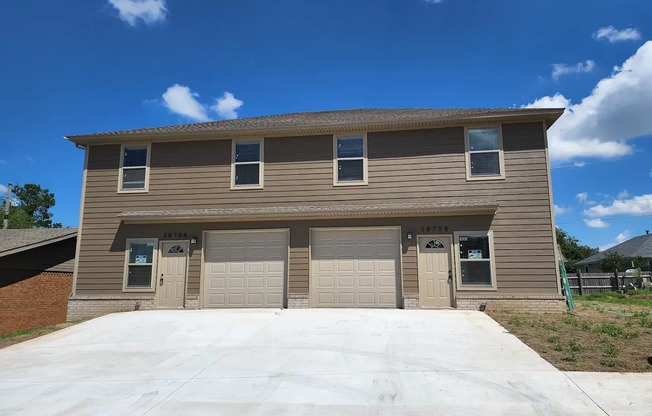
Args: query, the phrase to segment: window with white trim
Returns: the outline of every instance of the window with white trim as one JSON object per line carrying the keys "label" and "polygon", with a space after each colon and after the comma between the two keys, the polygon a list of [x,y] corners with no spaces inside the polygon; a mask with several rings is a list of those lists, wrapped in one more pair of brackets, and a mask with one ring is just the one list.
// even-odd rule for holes
{"label": "window with white trim", "polygon": [[490,232],[479,233],[473,232],[460,232],[455,234],[456,244],[459,251],[458,255],[459,263],[459,286],[463,288],[495,288],[493,241]]}
{"label": "window with white trim", "polygon": [[126,246],[126,260],[124,284],[124,289],[137,291],[142,290],[153,290],[154,286],[154,261],[156,250],[156,239],[128,239]]}
{"label": "window with white trim", "polygon": [[500,127],[490,127],[486,128],[466,128],[466,151],[467,179],[499,179],[504,178],[504,165],[502,143],[502,132]]}
{"label": "window with white trim", "polygon": [[149,145],[143,145],[141,146],[122,146],[122,151],[120,169],[120,180],[119,191],[146,191],[147,189],[149,162],[149,155],[150,149]]}
{"label": "window with white trim", "polygon": [[339,136],[334,136],[334,185],[346,185],[367,184],[367,142],[366,134],[361,135]]}
{"label": "window with white trim", "polygon": [[234,140],[233,144],[232,161],[232,188],[260,188],[263,184],[263,140]]}

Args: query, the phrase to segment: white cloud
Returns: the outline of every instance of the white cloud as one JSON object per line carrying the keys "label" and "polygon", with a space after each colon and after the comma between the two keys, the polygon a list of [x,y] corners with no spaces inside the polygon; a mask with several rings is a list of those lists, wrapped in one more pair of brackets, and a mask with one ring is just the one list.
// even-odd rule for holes
{"label": "white cloud", "polygon": [[578,104],[571,105],[569,100],[560,94],[540,98],[523,107],[533,108],[566,107],[565,113],[548,131],[551,160],[556,161],[571,160],[577,157],[586,157],[612,159],[632,153],[633,149],[625,140],[652,134],[652,118],[649,110],[652,99],[652,41],[648,41],[638,49],[636,53],[625,61],[621,67],[616,67],[610,76],[599,81],[593,91]]}
{"label": "white cloud", "polygon": [[594,218],[599,217],[618,215],[647,215],[652,214],[652,194],[644,194],[646,195],[636,196],[630,199],[624,200],[616,200],[609,205],[604,205],[600,204],[583,211],[584,214]]}
{"label": "white cloud", "polygon": [[562,75],[588,73],[592,71],[595,67],[595,62],[592,60],[588,60],[584,63],[580,62],[574,65],[570,65],[562,63],[554,64],[552,65],[553,69],[552,74],[552,78],[557,81]]}
{"label": "white cloud", "polygon": [[434,4],[438,4],[442,2],[444,0],[424,0],[425,3]]}
{"label": "white cloud", "polygon": [[583,193],[579,193],[576,195],[576,199],[581,203],[585,203],[584,204],[588,202],[588,193],[584,192]]}
{"label": "white cloud", "polygon": [[641,38],[640,32],[635,28],[629,28],[621,30],[617,30],[614,26],[609,26],[598,29],[592,36],[597,40],[605,38],[611,43],[622,41],[633,40],[637,40]]}
{"label": "white cloud", "polygon": [[189,87],[176,84],[167,89],[167,90],[162,96],[164,104],[170,111],[197,121],[209,121],[210,119],[207,114],[204,106],[196,98],[200,96],[195,92],[191,91]]}
{"label": "white cloud", "polygon": [[139,20],[146,24],[150,25],[159,22],[163,22],[166,18],[167,10],[165,0],[107,0],[119,13],[119,18],[131,26],[136,26]]}
{"label": "white cloud", "polygon": [[625,241],[627,241],[631,236],[631,232],[628,230],[626,230],[621,233],[617,235],[613,241],[613,242],[602,245],[599,246],[599,250],[602,251],[606,250]]}
{"label": "white cloud", "polygon": [[8,190],[8,189],[5,185],[1,184],[0,185],[0,194],[2,195],[6,195],[6,194]]}
{"label": "white cloud", "polygon": [[229,92],[225,92],[221,98],[216,99],[216,102],[210,109],[216,112],[221,118],[228,119],[234,119],[238,117],[236,110],[242,106],[244,102],[236,98],[235,98],[233,94]]}
{"label": "white cloud", "polygon": [[630,196],[629,192],[626,189],[621,192],[618,193],[617,197],[618,199],[622,199],[626,198]]}
{"label": "white cloud", "polygon": [[574,162],[574,164],[575,167],[580,167],[580,168],[585,166],[587,162],[578,161]]}
{"label": "white cloud", "polygon": [[554,205],[554,213],[556,216],[561,215],[568,212],[572,210],[572,208],[570,207],[566,207],[562,206]]}
{"label": "white cloud", "polygon": [[606,228],[610,225],[605,222],[598,218],[599,219],[584,219],[585,224],[590,227],[595,228]]}

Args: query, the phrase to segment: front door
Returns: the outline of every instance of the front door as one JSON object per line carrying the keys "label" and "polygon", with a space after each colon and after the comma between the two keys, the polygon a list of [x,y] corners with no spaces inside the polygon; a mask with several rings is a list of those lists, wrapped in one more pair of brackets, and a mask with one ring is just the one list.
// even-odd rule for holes
{"label": "front door", "polygon": [[157,304],[159,308],[167,309],[180,308],[184,307],[186,274],[188,259],[188,241],[165,241],[160,244],[161,257],[157,287]]}
{"label": "front door", "polygon": [[418,268],[419,290],[419,303],[421,307],[442,308],[452,307],[452,279],[448,279],[452,277],[451,252],[451,237],[442,235],[434,236],[418,236]]}

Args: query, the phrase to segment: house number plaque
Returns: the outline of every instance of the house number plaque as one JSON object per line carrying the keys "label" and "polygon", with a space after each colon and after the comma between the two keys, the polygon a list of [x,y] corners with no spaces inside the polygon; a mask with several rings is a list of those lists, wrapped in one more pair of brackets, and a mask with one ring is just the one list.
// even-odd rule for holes
{"label": "house number plaque", "polygon": [[421,228],[421,232],[423,233],[432,232],[448,232],[449,230],[449,226],[439,225],[433,225],[423,226],[422,224]]}
{"label": "house number plaque", "polygon": [[183,232],[164,232],[163,237],[164,239],[173,238],[187,238],[187,233]]}

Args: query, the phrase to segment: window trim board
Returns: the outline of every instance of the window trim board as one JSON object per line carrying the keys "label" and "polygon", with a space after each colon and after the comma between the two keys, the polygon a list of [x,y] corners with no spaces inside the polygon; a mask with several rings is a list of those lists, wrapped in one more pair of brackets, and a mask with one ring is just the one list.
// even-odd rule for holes
{"label": "window trim board", "polygon": [[[506,178],[505,173],[504,150],[502,124],[494,125],[483,125],[465,126],[464,129],[465,154],[466,180],[471,181],[504,180]],[[494,128],[498,130],[498,138],[499,150],[498,148],[500,175],[487,175],[471,176],[471,166],[469,130],[482,129],[492,129]],[[497,151],[491,150],[489,151],[478,151],[473,153],[492,153]]]}
{"label": "window trim board", "polygon": [[[363,186],[368,185],[368,157],[367,144],[368,140],[367,136],[367,132],[351,132],[353,133],[339,134],[333,134],[333,187],[346,186]],[[349,137],[363,137],[363,154],[362,158],[363,162],[363,181],[347,181],[339,182],[338,162],[337,143],[338,138],[346,138]],[[360,158],[342,158],[342,160],[356,160]]]}
{"label": "window trim board", "polygon": [[[494,245],[494,237],[493,230],[476,231],[455,231],[453,234],[454,253],[456,270],[455,277],[455,286],[457,291],[497,291],[497,287],[496,264],[495,260],[496,256]],[[461,267],[461,260],[459,242],[459,237],[462,235],[475,235],[487,235],[489,239],[491,281],[491,285],[463,285],[461,279],[462,268]]]}
{"label": "window trim board", "polygon": [[[249,137],[245,138],[231,139],[231,163],[230,186],[230,190],[247,190],[264,189],[264,137]],[[260,153],[259,162],[242,162],[239,164],[252,164],[259,163],[259,183],[254,185],[235,185],[235,171],[236,165],[235,161],[236,155],[236,144],[243,142],[260,142]]]}
{"label": "window trim board", "polygon": [[[151,143],[144,143],[139,143],[121,144],[120,151],[119,174],[118,182],[117,193],[147,193],[149,190],[150,168],[151,152]],[[137,188],[123,189],[122,186],[123,182],[124,154],[125,148],[138,148],[141,147],[145,147],[147,151],[145,170],[145,188]],[[132,167],[135,168],[142,168],[140,167]]]}
{"label": "window trim board", "polygon": [[[156,278],[158,261],[159,251],[158,246],[159,242],[158,238],[127,238],[125,241],[125,255],[123,277],[123,283],[122,292],[154,293],[156,290]],[[127,286],[128,282],[129,258],[129,250],[131,242],[152,242],[154,245],[152,256],[152,272],[150,288],[143,287],[141,288],[131,288]]]}

